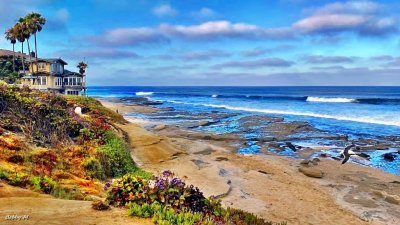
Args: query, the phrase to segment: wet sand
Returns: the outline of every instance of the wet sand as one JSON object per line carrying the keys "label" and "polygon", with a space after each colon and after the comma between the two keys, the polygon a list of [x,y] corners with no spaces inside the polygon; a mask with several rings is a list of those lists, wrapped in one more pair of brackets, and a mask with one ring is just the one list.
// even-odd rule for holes
{"label": "wet sand", "polygon": [[[126,134],[132,148],[131,155],[140,166],[155,173],[168,169],[185,178],[187,183],[193,184],[201,188],[207,196],[216,196],[220,198],[225,206],[240,208],[257,214],[265,218],[277,222],[286,221],[290,224],[400,224],[400,177],[372,168],[350,163],[343,165],[337,161],[322,158],[312,163],[305,164],[300,160],[293,159],[266,153],[255,155],[239,155],[235,153],[237,143],[234,136],[216,135],[196,132],[162,124],[149,123],[142,120],[132,120],[130,124],[118,125]],[[156,108],[146,106],[126,105],[122,103],[108,102],[101,98],[104,105],[123,114],[136,111],[157,110]],[[308,171],[324,174],[322,178],[309,177],[298,170],[303,167]]]}

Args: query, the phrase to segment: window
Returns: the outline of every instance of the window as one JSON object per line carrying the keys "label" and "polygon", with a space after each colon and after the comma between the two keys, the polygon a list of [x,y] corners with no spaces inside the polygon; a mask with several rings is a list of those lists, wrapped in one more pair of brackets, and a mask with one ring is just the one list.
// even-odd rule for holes
{"label": "window", "polygon": [[66,91],[67,93],[65,94],[70,95],[79,95],[80,92],[78,91],[73,90],[75,91]]}
{"label": "window", "polygon": [[62,78],[58,77],[56,77],[55,80],[55,86],[62,86]]}
{"label": "window", "polygon": [[47,85],[47,77],[45,77],[41,76],[43,77],[38,77],[37,81],[37,85]]}
{"label": "window", "polygon": [[45,70],[45,63],[38,63],[38,69],[41,70]]}

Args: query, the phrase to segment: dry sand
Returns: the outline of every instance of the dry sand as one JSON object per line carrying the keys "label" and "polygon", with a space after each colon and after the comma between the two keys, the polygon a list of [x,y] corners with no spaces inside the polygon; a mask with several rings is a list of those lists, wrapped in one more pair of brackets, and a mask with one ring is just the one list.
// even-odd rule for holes
{"label": "dry sand", "polygon": [[[7,225],[19,224],[30,225],[119,225],[134,224],[149,225],[153,224],[150,220],[135,218],[128,216],[126,210],[113,208],[112,210],[102,211],[92,210],[90,201],[83,201],[56,199],[46,195],[36,193],[29,190],[13,187],[0,182],[0,225]],[[11,215],[15,215],[20,216],[29,215],[29,219],[16,221],[17,220],[6,220],[6,217]]]}

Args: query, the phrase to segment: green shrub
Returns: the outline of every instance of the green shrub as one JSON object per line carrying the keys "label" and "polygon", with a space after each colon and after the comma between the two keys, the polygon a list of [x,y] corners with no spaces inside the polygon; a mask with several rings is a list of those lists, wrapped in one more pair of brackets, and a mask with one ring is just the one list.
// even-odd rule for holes
{"label": "green shrub", "polygon": [[1,168],[0,169],[0,180],[8,180],[9,176],[8,172],[5,170]]}
{"label": "green shrub", "polygon": [[107,131],[105,138],[105,144],[98,149],[100,161],[105,173],[109,177],[119,177],[125,174],[130,172],[134,172],[137,170],[135,165],[127,149],[129,149],[124,140],[111,131]]}
{"label": "green shrub", "polygon": [[150,204],[145,203],[141,205],[140,205],[132,202],[128,204],[128,214],[131,216],[135,216],[139,217],[148,218],[153,217],[154,213],[159,212],[161,209],[162,208],[160,204],[158,203],[153,203],[149,205]]}
{"label": "green shrub", "polygon": [[29,182],[32,186],[35,191],[40,191],[44,193],[49,194],[54,190],[58,183],[51,178],[46,176],[34,176],[29,179]]}
{"label": "green shrub", "polygon": [[105,177],[105,176],[103,168],[99,161],[96,158],[92,157],[88,157],[90,158],[86,158],[82,163],[82,167],[84,168],[87,175],[88,176],[92,178],[96,178],[101,180],[106,178]]}
{"label": "green shrub", "polygon": [[152,220],[155,224],[162,225],[175,225],[179,224],[186,225],[192,225],[196,224],[201,221],[203,217],[201,213],[183,212],[178,213],[173,210],[172,208],[164,207],[159,210],[159,211],[155,212],[153,217]]}
{"label": "green shrub", "polygon": [[8,178],[8,182],[10,185],[22,187],[27,187],[25,186],[29,183],[28,176],[27,174],[22,172],[18,172],[13,175],[10,175]]}

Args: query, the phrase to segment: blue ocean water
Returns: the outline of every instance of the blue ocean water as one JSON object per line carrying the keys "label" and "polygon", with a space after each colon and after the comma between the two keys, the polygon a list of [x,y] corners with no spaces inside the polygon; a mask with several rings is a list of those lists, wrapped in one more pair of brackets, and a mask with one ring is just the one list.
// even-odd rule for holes
{"label": "blue ocean water", "polygon": [[[110,97],[145,97],[164,103],[159,107],[174,107],[177,111],[188,112],[207,112],[216,111],[236,114],[230,118],[225,119],[225,122],[212,126],[208,126],[201,129],[218,133],[231,133],[240,129],[236,119],[248,115],[270,115],[283,117],[287,121],[305,121],[317,128],[336,134],[347,135],[351,138],[373,138],[381,136],[400,136],[400,87],[128,87],[88,87],[89,96]],[[389,165],[381,161],[372,160],[372,166],[378,167],[395,174],[400,174],[400,159]],[[250,141],[247,148],[239,149],[240,153],[257,153],[261,147]],[[244,134],[249,137],[260,135],[255,132]],[[170,123],[176,122],[176,118],[171,118]],[[163,119],[168,122],[168,118]],[[293,153],[288,153],[289,157]],[[398,149],[390,149],[394,151]]]}
{"label": "blue ocean water", "polygon": [[124,97],[145,96],[155,100],[164,101],[164,105],[187,111],[206,111],[217,110],[238,111],[250,114],[266,114],[283,116],[287,120],[295,120],[306,121],[321,129],[352,135],[362,136],[391,135],[400,135],[400,87],[88,87],[88,94],[92,96],[113,97]]}

